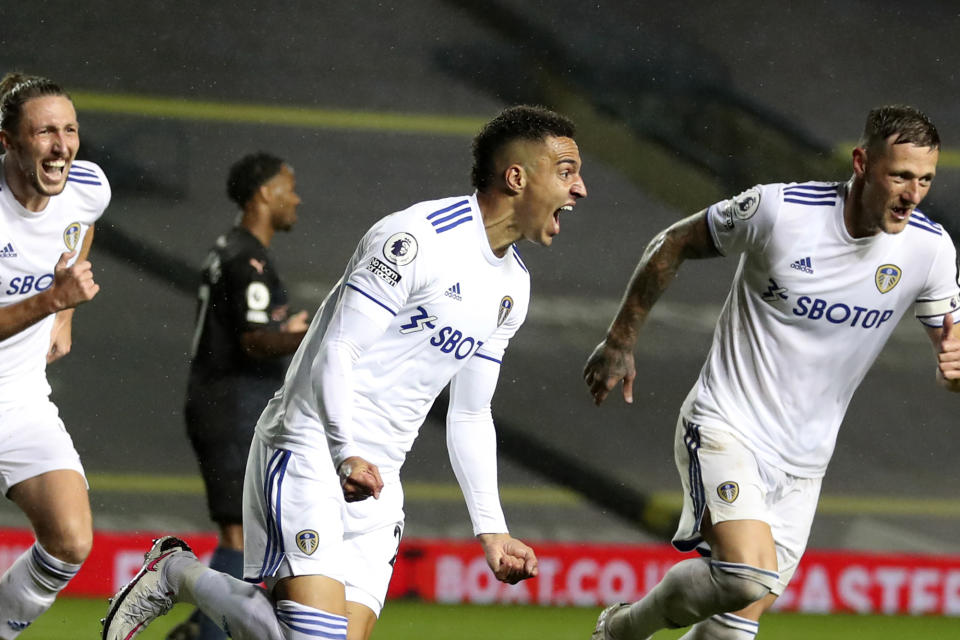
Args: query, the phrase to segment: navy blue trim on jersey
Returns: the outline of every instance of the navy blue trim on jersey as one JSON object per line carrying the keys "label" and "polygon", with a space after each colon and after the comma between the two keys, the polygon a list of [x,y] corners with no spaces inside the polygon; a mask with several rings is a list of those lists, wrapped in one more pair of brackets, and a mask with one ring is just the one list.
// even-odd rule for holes
{"label": "navy blue trim on jersey", "polygon": [[832,206],[836,204],[837,194],[837,185],[824,185],[802,184],[800,185],[793,185],[784,187],[783,192],[785,202],[809,206]]}
{"label": "navy blue trim on jersey", "polygon": [[[265,577],[274,575],[279,568],[284,552],[284,547],[282,534],[281,491],[286,469],[290,459],[291,452],[283,450],[276,450],[272,456],[267,466],[267,471],[263,489],[266,502],[266,526],[267,542],[259,578],[261,580]],[[276,496],[275,502],[271,499],[275,490]]]}
{"label": "navy blue trim on jersey", "polygon": [[911,214],[908,220],[908,225],[913,226],[936,235],[943,235],[942,227],[918,211],[914,210]]}
{"label": "navy blue trim on jersey", "polygon": [[98,176],[95,171],[81,167],[76,165],[72,165],[69,171],[67,179],[69,181],[78,183],[98,186],[102,184]]}
{"label": "navy blue trim on jersey", "polygon": [[499,360],[490,356],[488,356],[478,352],[477,351],[474,355],[477,357],[485,359],[498,364],[498,365],[502,365],[502,362]]}
{"label": "navy blue trim on jersey", "polygon": [[524,272],[529,272],[525,265],[520,255],[518,250],[515,245],[511,245],[513,255],[515,259]]}
{"label": "navy blue trim on jersey", "polygon": [[398,313],[394,311],[387,306],[387,305],[373,297],[372,295],[364,291],[358,287],[350,283],[346,283],[346,286],[351,288],[372,301],[382,307],[394,316]]}
{"label": "navy blue trim on jersey", "polygon": [[85,180],[74,178],[72,174],[69,174],[67,180],[69,182],[80,184],[98,186],[102,185],[101,181],[89,180]]}
{"label": "navy blue trim on jersey", "polygon": [[692,499],[695,518],[694,530],[690,532],[680,532],[684,535],[693,535],[688,539],[673,541],[674,547],[683,552],[689,552],[696,548],[701,542],[702,538],[699,534],[700,523],[704,514],[706,504],[702,478],[702,472],[698,456],[698,452],[701,447],[700,426],[683,419],[685,431],[684,440],[688,453],[688,469],[691,501]]}
{"label": "navy blue trim on jersey", "polygon": [[784,186],[784,191],[793,190],[806,190],[822,192],[836,192],[837,190],[838,184],[829,184],[799,183]]}
{"label": "navy blue trim on jersey", "polygon": [[[437,234],[442,233],[473,219],[472,215],[469,215],[472,210],[468,200],[462,200],[430,214],[425,217],[433,224]],[[457,210],[444,216],[442,215],[455,209]]]}

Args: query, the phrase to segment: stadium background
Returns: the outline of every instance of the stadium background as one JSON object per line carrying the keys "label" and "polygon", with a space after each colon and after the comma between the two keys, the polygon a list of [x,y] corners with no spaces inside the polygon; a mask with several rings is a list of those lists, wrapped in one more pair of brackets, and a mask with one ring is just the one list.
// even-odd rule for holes
{"label": "stadium background", "polygon": [[[761,181],[847,177],[845,158],[870,106],[901,101],[922,107],[937,123],[947,148],[926,210],[950,228],[959,228],[949,214],[960,193],[958,85],[958,12],[950,3],[922,0],[905,9],[899,3],[845,0],[802,7],[788,0],[754,3],[525,2],[302,3],[70,3],[58,1],[0,6],[0,68],[49,75],[72,90],[80,115],[84,156],[100,162],[114,186],[113,202],[99,226],[92,257],[102,294],[76,314],[74,352],[49,370],[54,396],[90,475],[96,524],[103,530],[209,530],[194,459],[184,433],[181,410],[194,306],[188,283],[213,239],[230,225],[235,213],[222,192],[227,167],[241,154],[261,148],[280,154],[296,168],[302,204],[298,226],[273,244],[296,308],[313,309],[336,279],[362,232],[377,218],[421,199],[469,192],[470,138],[480,124],[504,106],[520,101],[544,103],[576,118],[590,197],[566,217],[553,248],[520,247],[533,276],[532,315],[508,351],[494,408],[505,435],[500,475],[513,534],[533,540],[657,541],[678,498],[671,449],[676,410],[700,369],[735,261],[688,263],[652,317],[639,346],[637,403],[632,408],[615,399],[599,410],[592,406],[579,376],[583,360],[601,337],[639,252],[655,231],[682,216]],[[930,348],[922,331],[909,318],[895,335],[853,401],[828,477],[811,547],[958,553],[954,417],[957,400],[934,388]],[[469,523],[446,459],[441,422],[428,422],[405,467],[409,537],[470,537]],[[23,526],[23,517],[6,502],[0,509],[0,526]]]}

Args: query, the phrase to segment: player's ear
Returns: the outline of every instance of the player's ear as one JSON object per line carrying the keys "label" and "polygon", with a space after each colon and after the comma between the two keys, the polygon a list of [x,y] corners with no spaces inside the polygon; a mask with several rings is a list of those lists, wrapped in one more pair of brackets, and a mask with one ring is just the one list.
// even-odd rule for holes
{"label": "player's ear", "polygon": [[13,139],[9,132],[0,128],[0,142],[5,150],[8,150],[15,147]]}
{"label": "player's ear", "polygon": [[270,192],[269,184],[265,182],[259,186],[254,194],[254,197],[258,197],[262,202],[269,202]]}
{"label": "player's ear", "polygon": [[511,164],[505,171],[504,175],[506,186],[511,192],[520,193],[525,188],[527,180],[526,172],[522,165],[518,164]]}
{"label": "player's ear", "polygon": [[855,147],[852,153],[853,171],[858,178],[862,178],[865,174],[867,169],[867,149],[860,147]]}

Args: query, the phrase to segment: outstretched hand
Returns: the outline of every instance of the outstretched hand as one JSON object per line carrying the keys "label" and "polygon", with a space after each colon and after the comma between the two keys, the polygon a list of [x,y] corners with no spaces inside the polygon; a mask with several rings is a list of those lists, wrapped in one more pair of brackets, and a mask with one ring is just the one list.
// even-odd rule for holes
{"label": "outstretched hand", "polygon": [[538,576],[538,561],[532,548],[506,533],[497,534],[479,534],[478,538],[483,548],[488,565],[498,580],[510,584],[515,584],[522,580]]}
{"label": "outstretched hand", "polygon": [[338,468],[338,472],[344,497],[347,502],[357,502],[372,497],[377,500],[383,487],[383,483],[377,466],[357,456],[351,456],[343,461]]}
{"label": "outstretched hand", "polygon": [[960,384],[960,347],[960,339],[953,335],[954,322],[951,313],[946,313],[943,318],[943,324],[937,349],[938,367],[943,379],[954,385]]}
{"label": "outstretched hand", "polygon": [[633,383],[636,377],[634,358],[632,350],[613,347],[605,340],[598,345],[588,359],[584,367],[583,376],[596,405],[600,405],[614,388],[622,381],[624,400],[628,403],[633,403]]}

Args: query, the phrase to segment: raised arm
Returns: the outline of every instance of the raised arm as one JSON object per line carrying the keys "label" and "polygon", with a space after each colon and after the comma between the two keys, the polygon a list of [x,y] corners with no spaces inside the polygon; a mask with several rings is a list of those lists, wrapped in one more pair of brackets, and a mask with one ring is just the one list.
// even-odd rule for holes
{"label": "raised arm", "polygon": [[597,405],[601,404],[613,388],[622,381],[624,398],[629,404],[633,399],[632,385],[636,375],[633,351],[639,332],[655,303],[671,283],[684,260],[720,256],[709,233],[705,211],[701,211],[678,222],[657,234],[646,247],[633,273],[617,313],[608,329],[605,339],[594,349],[583,370],[584,379]]}

